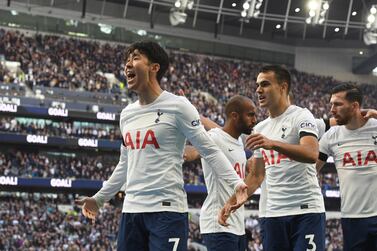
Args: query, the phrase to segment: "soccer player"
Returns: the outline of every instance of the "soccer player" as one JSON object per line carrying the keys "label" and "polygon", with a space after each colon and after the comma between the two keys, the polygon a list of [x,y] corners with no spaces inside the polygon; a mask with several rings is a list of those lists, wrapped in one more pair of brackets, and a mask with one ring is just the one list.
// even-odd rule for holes
{"label": "soccer player", "polygon": [[[254,127],[256,133],[249,136],[246,142],[246,147],[254,150],[254,154],[251,160],[250,171],[246,179],[249,195],[253,194],[255,190],[259,187],[265,178],[266,185],[266,198],[264,230],[264,250],[270,251],[274,250],[279,251],[325,250],[325,212],[323,199],[316,175],[315,162],[318,156],[318,131],[314,117],[308,110],[289,104],[288,95],[290,87],[290,74],[285,68],[273,65],[263,67],[257,78],[257,93],[260,107],[268,109],[269,117]],[[225,224],[230,211],[238,207],[231,206],[235,200],[233,196],[219,213],[219,223]]]}
{"label": "soccer player", "polygon": [[188,224],[188,210],[186,193],[184,189],[182,169],[183,154],[186,138],[197,148],[201,155],[211,166],[216,167],[213,171],[232,189],[236,191],[240,203],[246,201],[247,197],[246,186],[237,174],[229,161],[212,140],[204,129],[200,122],[199,114],[186,98],[174,95],[161,89],[159,83],[168,68],[169,63],[168,54],[155,42],[143,41],[132,44],[127,50],[127,60],[124,68],[129,90],[137,93],[139,99],[134,103],[127,106],[122,112],[120,118],[120,128],[123,139],[119,162],[111,176],[100,190],[92,197],[87,197],[76,202],[82,205],[83,214],[93,220],[97,214],[98,209],[125,185],[125,196],[118,236],[117,246],[118,250],[127,251],[160,250],[187,250]]}
{"label": "soccer player", "polygon": [[[244,216],[244,211],[243,206],[236,212],[230,216],[228,227],[221,226],[217,219],[218,213],[229,197],[233,195],[233,189],[213,171],[217,167],[211,167],[207,160],[202,159],[202,166],[208,193],[208,195],[201,209],[200,216],[200,231],[208,251],[245,251],[246,247]],[[256,108],[253,102],[249,98],[238,95],[231,98],[226,104],[225,109],[226,120],[223,128],[215,128],[210,130],[209,133],[212,139],[221,149],[233,166],[240,178],[245,179],[246,165],[247,161],[243,143],[240,137],[241,134],[250,134],[256,122]],[[187,151],[190,147],[185,148],[185,160],[190,161],[200,158],[199,152],[192,150]]]}
{"label": "soccer player", "polygon": [[370,115],[366,119],[362,114],[361,109],[363,97],[361,91],[356,85],[348,84],[341,84],[332,89],[330,102],[331,106],[331,112],[336,121],[338,126],[333,127],[324,135],[320,141],[320,152],[317,167],[318,172],[326,162],[328,156],[332,156],[338,173],[340,186],[341,202],[341,208],[344,250],[347,251],[377,250],[377,202],[375,193],[377,189],[377,120],[373,118],[367,119],[373,115],[373,109]]}

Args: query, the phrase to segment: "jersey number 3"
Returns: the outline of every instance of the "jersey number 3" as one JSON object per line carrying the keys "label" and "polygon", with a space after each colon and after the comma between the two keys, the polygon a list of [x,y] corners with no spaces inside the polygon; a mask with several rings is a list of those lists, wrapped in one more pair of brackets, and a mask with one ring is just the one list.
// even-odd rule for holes
{"label": "jersey number 3", "polygon": [[305,239],[309,239],[308,244],[308,245],[312,246],[305,251],[316,251],[316,245],[314,241],[314,234],[308,234],[310,235],[305,235]]}

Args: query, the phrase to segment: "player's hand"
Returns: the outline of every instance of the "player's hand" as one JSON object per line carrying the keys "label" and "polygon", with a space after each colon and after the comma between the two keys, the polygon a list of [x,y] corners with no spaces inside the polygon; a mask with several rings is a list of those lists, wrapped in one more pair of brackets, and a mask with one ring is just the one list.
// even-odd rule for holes
{"label": "player's hand", "polygon": [[233,212],[244,204],[248,199],[248,188],[246,184],[245,183],[241,183],[236,189],[236,194],[235,192],[236,198],[236,204],[230,205],[230,209],[232,213]]}
{"label": "player's hand", "polygon": [[377,110],[373,109],[364,109],[360,111],[362,112],[361,113],[365,119],[368,119],[373,118],[377,119]]}
{"label": "player's hand", "polygon": [[183,159],[186,161],[190,162],[200,158],[200,155],[196,149],[192,146],[186,145],[184,150]]}
{"label": "player's hand", "polygon": [[227,219],[229,218],[231,211],[231,205],[227,202],[224,206],[219,212],[218,217],[218,223],[223,226],[229,226],[228,222],[227,224]]}
{"label": "player's hand", "polygon": [[99,209],[97,203],[94,198],[90,197],[83,197],[85,198],[75,200],[75,203],[80,206],[82,206],[82,212],[84,216],[90,219],[94,222],[96,216],[97,216]]}
{"label": "player's hand", "polygon": [[248,149],[254,150],[259,148],[263,148],[267,150],[269,150],[273,148],[274,146],[274,141],[269,139],[263,135],[258,133],[256,134],[252,134],[247,137],[246,141],[245,148]]}

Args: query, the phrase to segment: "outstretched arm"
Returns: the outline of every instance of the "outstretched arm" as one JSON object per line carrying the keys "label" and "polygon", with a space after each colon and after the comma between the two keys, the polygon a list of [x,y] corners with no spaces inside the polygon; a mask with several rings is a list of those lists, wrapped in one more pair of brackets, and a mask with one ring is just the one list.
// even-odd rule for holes
{"label": "outstretched arm", "polygon": [[93,220],[94,220],[98,212],[99,208],[103,206],[104,202],[110,200],[120,189],[127,181],[127,149],[121,144],[120,158],[118,164],[114,170],[111,176],[103,186],[94,196],[90,197],[85,197],[81,199],[75,201],[78,205],[82,206],[82,211],[85,216]]}
{"label": "outstretched arm", "polygon": [[[249,173],[245,179],[245,182],[248,187],[247,192],[247,196],[249,197],[259,188],[263,181],[265,177],[265,167],[264,162],[262,158],[256,158],[254,157],[248,160]],[[220,225],[226,226],[228,225],[226,221],[229,217],[231,212],[233,212],[243,205],[238,203],[234,194],[226,203],[219,213],[218,217],[218,221]]]}
{"label": "outstretched arm", "polygon": [[204,127],[207,131],[214,128],[221,128],[218,124],[206,117],[202,115],[200,115],[200,119]]}

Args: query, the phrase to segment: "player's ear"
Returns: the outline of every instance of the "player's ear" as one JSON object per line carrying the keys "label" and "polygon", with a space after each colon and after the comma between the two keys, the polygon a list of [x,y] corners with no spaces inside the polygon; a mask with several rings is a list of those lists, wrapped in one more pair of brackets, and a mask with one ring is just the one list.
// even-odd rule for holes
{"label": "player's ear", "polygon": [[361,108],[359,103],[355,101],[353,103],[352,101],[352,105],[351,103],[353,109],[356,110],[360,110]]}
{"label": "player's ear", "polygon": [[281,86],[282,93],[287,93],[285,94],[289,95],[288,90],[288,83],[286,82],[282,82],[280,86]]}
{"label": "player's ear", "polygon": [[231,112],[231,119],[236,120],[239,118],[239,114],[236,112]]}
{"label": "player's ear", "polygon": [[160,65],[157,63],[152,63],[150,66],[151,71],[157,74],[157,73],[160,69]]}

